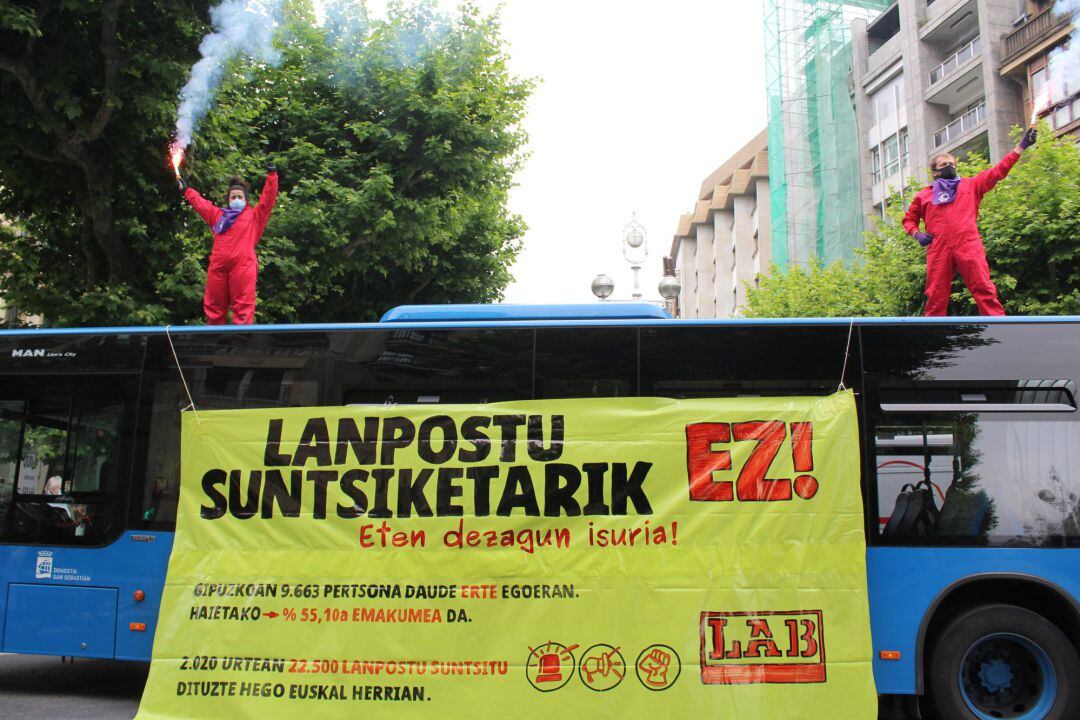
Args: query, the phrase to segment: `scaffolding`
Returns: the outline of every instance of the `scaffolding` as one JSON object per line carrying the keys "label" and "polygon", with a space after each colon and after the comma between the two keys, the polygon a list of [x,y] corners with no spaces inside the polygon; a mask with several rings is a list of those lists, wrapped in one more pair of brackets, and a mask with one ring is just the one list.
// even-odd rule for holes
{"label": "scaffolding", "polygon": [[862,220],[858,140],[850,80],[851,68],[850,24],[855,18],[871,19],[895,0],[765,0],[765,25],[772,260],[782,267],[792,264],[805,265],[814,256],[827,263],[852,260],[854,249],[861,244]]}

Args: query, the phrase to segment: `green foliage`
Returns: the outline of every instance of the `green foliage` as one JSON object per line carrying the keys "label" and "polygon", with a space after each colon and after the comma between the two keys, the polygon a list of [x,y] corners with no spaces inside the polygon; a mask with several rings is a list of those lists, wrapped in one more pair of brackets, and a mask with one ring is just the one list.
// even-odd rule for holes
{"label": "green foliage", "polygon": [[66,0],[59,2],[3,2],[0,6],[0,105],[0,214],[19,229],[0,234],[0,293],[6,302],[57,324],[159,322],[174,316],[163,304],[154,286],[155,277],[181,261],[173,236],[178,228],[174,181],[169,178],[163,161],[165,136],[174,119],[177,93],[197,53],[209,1],[172,1],[155,4],[152,13],[141,5],[110,0]]}
{"label": "green foliage", "polygon": [[[290,0],[280,41],[285,59],[277,68],[238,62],[228,70],[217,101],[196,134],[187,167],[192,185],[213,201],[223,203],[227,178],[238,173],[259,186],[264,158],[272,155],[280,169],[282,192],[258,251],[260,267],[257,319],[261,322],[368,320],[401,302],[489,301],[500,297],[524,230],[522,220],[506,211],[507,197],[526,137],[519,127],[532,83],[511,76],[497,20],[465,5],[453,19],[440,14],[429,0],[392,3],[386,20],[370,20],[362,3],[328,2],[326,26],[317,25],[309,0]],[[102,272],[84,280],[79,271],[95,224],[67,203],[48,203],[63,185],[59,177],[38,180],[8,168],[26,160],[15,148],[0,154],[0,186],[29,187],[20,206],[4,202],[6,190],[0,190],[0,213],[17,219],[27,233],[16,241],[0,241],[0,292],[24,309],[44,313],[54,324],[198,322],[211,233],[194,212],[181,203],[163,159],[176,98],[204,26],[197,24],[178,71],[124,106],[153,112],[131,149],[132,163],[117,174],[113,226],[126,247],[122,272]],[[0,128],[18,123],[17,113],[0,111]]]}
{"label": "green foliage", "polygon": [[[1051,315],[1080,313],[1080,177],[1080,147],[1067,137],[1056,139],[1044,123],[1038,143],[1027,150],[1005,180],[983,198],[979,222],[992,275],[1007,314]],[[864,247],[857,250],[858,262],[846,266],[840,262],[826,268],[815,262],[807,268],[792,267],[785,270],[774,267],[758,288],[748,287],[745,315],[754,317],[908,316],[921,314],[924,303],[925,251],[904,232],[901,221],[913,194],[921,187],[913,183],[889,200],[885,216],[864,237]],[[977,308],[958,276],[954,283],[949,312],[953,315],[974,315]],[[965,176],[974,175],[990,166],[983,156],[974,155],[959,164],[958,172]]]}
{"label": "green foliage", "polygon": [[6,29],[32,37],[40,37],[41,33],[36,23],[35,13],[32,8],[7,0],[0,0],[0,29]]}
{"label": "green foliage", "polygon": [[[849,266],[839,262],[824,266],[814,258],[808,267],[793,266],[785,270],[774,266],[768,276],[762,278],[758,288],[748,287],[747,304],[743,313],[749,317],[811,317],[900,316],[917,314],[921,308],[925,274],[924,250],[902,229],[901,220],[907,206],[897,194],[886,205],[886,214],[874,229],[864,234],[864,246],[856,250],[858,261]],[[902,197],[911,198],[918,187],[909,184]]]}
{"label": "green foliage", "polygon": [[1037,145],[1025,152],[1023,161],[982,202],[980,225],[990,261],[993,280],[997,283],[1007,313],[1030,315],[1080,315],[1080,146],[1067,137],[1055,141],[1044,121]]}

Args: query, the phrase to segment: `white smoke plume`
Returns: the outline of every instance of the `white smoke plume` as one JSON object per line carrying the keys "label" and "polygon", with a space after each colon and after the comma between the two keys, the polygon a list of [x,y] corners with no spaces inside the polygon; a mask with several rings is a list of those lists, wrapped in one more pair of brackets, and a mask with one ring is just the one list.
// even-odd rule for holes
{"label": "white smoke plume", "polygon": [[1052,50],[1048,57],[1048,81],[1050,85],[1050,104],[1055,105],[1061,103],[1080,89],[1080,36],[1080,0],[1057,0],[1052,11],[1061,16],[1069,17],[1073,26],[1072,34],[1065,42]]}
{"label": "white smoke plume", "polygon": [[213,31],[204,37],[199,48],[201,59],[192,67],[191,76],[180,92],[176,126],[176,145],[182,149],[187,148],[199,123],[211,105],[227,65],[233,59],[243,56],[258,62],[275,65],[281,61],[281,54],[273,45],[275,29],[280,25],[281,11],[281,0],[225,0],[210,10]]}

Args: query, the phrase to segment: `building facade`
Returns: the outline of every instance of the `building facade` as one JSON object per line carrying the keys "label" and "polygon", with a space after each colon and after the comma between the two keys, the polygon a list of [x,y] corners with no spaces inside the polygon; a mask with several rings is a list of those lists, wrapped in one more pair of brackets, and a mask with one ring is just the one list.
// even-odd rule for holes
{"label": "building facade", "polygon": [[1003,60],[1003,39],[1014,31],[1023,0],[898,0],[875,18],[852,22],[852,94],[857,122],[863,211],[868,217],[882,216],[891,195],[913,180],[920,183],[927,181],[930,156],[946,152],[962,158],[977,151],[995,163],[1016,145],[1010,131],[1014,125],[1026,125],[1028,114],[1023,85],[1000,71]]}
{"label": "building facade", "polygon": [[679,316],[689,318],[729,317],[736,314],[745,301],[745,283],[754,284],[762,273],[768,271],[772,256],[772,240],[770,232],[770,198],[768,132],[764,131],[703,180],[693,212],[680,217],[669,255],[681,285],[678,301]]}
{"label": "building facade", "polygon": [[828,264],[838,260],[851,261],[856,248],[862,245],[863,207],[856,189],[860,170],[859,148],[852,141],[856,134],[856,120],[849,89],[852,58],[850,31],[853,20],[874,18],[889,7],[891,0],[765,0],[765,48],[770,164],[772,255],[777,266],[805,265],[814,257]]}
{"label": "building facade", "polygon": [[1013,30],[1002,39],[1000,75],[1016,82],[1022,87],[1025,107],[1034,107],[1036,102],[1045,106],[1040,113],[1058,135],[1070,134],[1080,140],[1080,44],[1072,36],[1077,30],[1077,15],[1080,11],[1080,1],[1026,0],[1013,24]]}

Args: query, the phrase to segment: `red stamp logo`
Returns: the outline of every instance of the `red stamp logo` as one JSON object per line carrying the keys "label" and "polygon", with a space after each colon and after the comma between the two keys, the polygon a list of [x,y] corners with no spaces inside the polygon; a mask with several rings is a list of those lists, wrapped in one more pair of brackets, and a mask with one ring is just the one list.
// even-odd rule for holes
{"label": "red stamp logo", "polygon": [[723,612],[702,612],[700,620],[700,645],[702,682],[706,684],[821,683],[826,681],[825,649],[823,631],[823,615],[821,610],[800,610],[795,611]]}

